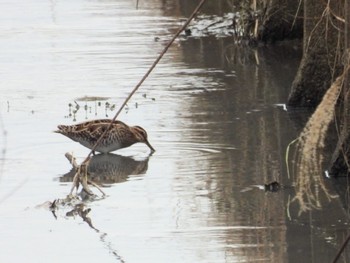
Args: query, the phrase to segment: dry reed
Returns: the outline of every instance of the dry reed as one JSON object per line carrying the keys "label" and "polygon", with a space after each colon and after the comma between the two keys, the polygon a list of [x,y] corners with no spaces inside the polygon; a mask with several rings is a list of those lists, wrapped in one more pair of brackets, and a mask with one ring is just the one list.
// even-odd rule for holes
{"label": "dry reed", "polygon": [[322,168],[323,158],[322,151],[324,148],[327,131],[334,117],[336,104],[342,87],[345,76],[350,67],[347,67],[342,74],[333,82],[331,86],[325,94],[322,100],[302,131],[297,141],[297,165],[296,172],[297,176],[296,185],[296,195],[293,200],[298,202],[300,206],[300,213],[301,213],[313,208],[321,208],[320,199],[322,192],[329,201],[333,196],[329,192],[325,185],[322,174]]}

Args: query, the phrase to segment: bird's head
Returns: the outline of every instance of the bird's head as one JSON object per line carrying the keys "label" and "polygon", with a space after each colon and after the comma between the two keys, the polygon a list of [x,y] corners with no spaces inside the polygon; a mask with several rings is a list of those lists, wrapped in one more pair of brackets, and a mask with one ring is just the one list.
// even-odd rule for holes
{"label": "bird's head", "polygon": [[151,150],[152,153],[156,151],[155,150],[148,141],[148,138],[147,133],[142,127],[138,126],[134,126],[133,129],[135,133],[135,135],[139,143],[140,142],[145,143]]}

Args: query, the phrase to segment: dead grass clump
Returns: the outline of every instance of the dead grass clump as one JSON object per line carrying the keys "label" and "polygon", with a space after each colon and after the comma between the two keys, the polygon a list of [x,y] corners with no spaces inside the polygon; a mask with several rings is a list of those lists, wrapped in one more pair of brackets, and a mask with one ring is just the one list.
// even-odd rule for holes
{"label": "dead grass clump", "polygon": [[307,123],[297,141],[297,166],[296,173],[297,177],[296,184],[296,195],[293,200],[298,202],[300,206],[300,213],[313,208],[321,208],[320,195],[323,193],[329,201],[333,196],[328,191],[324,183],[322,175],[322,165],[323,159],[322,150],[324,149],[326,136],[328,128],[334,117],[336,103],[341,90],[346,73],[349,69],[349,66],[340,77],[338,77],[333,83],[324,96],[321,102]]}

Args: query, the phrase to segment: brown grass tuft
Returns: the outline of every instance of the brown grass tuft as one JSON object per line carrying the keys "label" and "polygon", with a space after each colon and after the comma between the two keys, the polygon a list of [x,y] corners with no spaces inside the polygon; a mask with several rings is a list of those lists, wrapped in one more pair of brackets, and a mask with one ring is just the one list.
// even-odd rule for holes
{"label": "brown grass tuft", "polygon": [[335,112],[335,106],[343,84],[346,73],[349,69],[349,66],[340,77],[336,79],[325,94],[321,102],[307,123],[300,135],[297,141],[297,164],[296,173],[297,177],[296,186],[296,195],[293,200],[298,202],[300,206],[300,213],[304,212],[310,209],[317,208],[321,208],[320,195],[323,193],[329,201],[333,197],[329,192],[324,183],[322,173],[322,165],[323,159],[322,150],[324,149],[326,136],[328,128],[333,119]]}

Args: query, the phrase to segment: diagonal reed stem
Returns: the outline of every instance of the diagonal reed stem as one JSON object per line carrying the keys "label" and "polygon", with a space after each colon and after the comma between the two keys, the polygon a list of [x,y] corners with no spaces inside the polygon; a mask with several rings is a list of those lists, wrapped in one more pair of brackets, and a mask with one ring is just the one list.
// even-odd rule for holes
{"label": "diagonal reed stem", "polygon": [[339,262],[338,261],[340,257],[347,245],[350,240],[350,234],[349,234],[346,239],[343,243],[341,247],[337,253],[335,257],[332,262],[333,263]]}
{"label": "diagonal reed stem", "polygon": [[111,121],[109,125],[101,135],[100,137],[95,144],[88,155],[83,162],[83,163],[87,162],[104,136],[108,131],[111,127],[113,123],[116,119],[122,110],[130,99],[143,83],[147,78],[159,62],[164,55],[175,40],[180,34],[189,24],[191,21],[197,14],[205,2],[207,0],[201,0],[197,7],[194,10],[190,16],[184,24],[176,33],[165,47],[151,66],[134,88],[128,96],[120,107],[118,111],[115,115]]}

